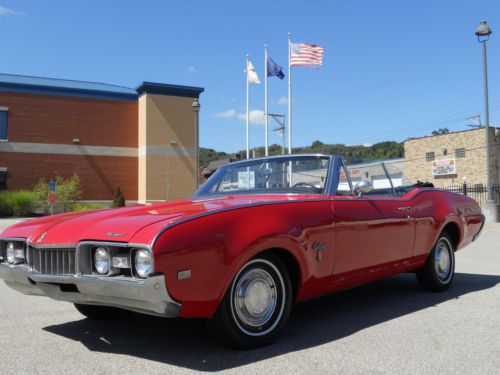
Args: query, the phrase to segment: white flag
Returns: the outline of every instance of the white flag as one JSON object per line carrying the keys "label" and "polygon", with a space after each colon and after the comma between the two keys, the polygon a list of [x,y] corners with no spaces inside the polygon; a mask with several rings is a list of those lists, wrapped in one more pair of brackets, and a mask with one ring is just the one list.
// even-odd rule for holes
{"label": "white flag", "polygon": [[261,83],[258,76],[256,71],[253,65],[250,60],[248,60],[247,73],[247,78],[249,83],[258,84],[260,84]]}

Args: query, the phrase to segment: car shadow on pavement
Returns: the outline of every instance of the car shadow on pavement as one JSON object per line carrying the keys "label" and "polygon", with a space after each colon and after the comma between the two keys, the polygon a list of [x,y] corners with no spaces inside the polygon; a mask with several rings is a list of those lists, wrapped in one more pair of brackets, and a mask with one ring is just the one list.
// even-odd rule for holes
{"label": "car shadow on pavement", "polygon": [[343,338],[364,329],[462,296],[469,293],[491,288],[500,283],[500,276],[475,274],[457,273],[452,287],[448,291],[440,293],[431,293],[420,290],[413,274],[403,274],[371,284],[337,293],[295,306],[288,327],[276,343],[270,346],[250,351],[241,351],[228,348],[215,339],[210,331],[206,329],[204,320],[188,319],[165,319],[133,314],[127,315],[125,319],[106,321],[94,321],[86,319],[45,327],[44,330],[80,342],[90,351],[133,356],[193,370],[208,371],[218,371],[237,367],[292,352],[317,346]]}

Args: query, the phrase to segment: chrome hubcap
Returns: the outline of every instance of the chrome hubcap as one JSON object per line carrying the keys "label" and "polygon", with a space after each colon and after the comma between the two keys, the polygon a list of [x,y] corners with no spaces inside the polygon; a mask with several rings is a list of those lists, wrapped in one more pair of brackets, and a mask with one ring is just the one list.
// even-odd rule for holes
{"label": "chrome hubcap", "polygon": [[247,271],[239,280],[234,291],[234,308],[240,320],[249,326],[256,327],[262,326],[268,322],[275,311],[277,305],[278,293],[273,279],[267,271],[259,268],[255,268]]}
{"label": "chrome hubcap", "polygon": [[451,273],[452,262],[450,252],[451,250],[445,241],[438,242],[437,248],[435,254],[435,268],[437,273],[439,277],[442,281],[446,281],[449,277]]}

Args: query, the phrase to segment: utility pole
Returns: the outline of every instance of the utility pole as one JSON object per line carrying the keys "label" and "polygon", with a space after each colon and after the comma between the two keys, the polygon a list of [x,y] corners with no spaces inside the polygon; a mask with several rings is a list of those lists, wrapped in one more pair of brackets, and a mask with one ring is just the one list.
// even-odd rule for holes
{"label": "utility pole", "polygon": [[276,132],[280,135],[282,146],[282,153],[284,156],[285,152],[285,115],[270,113],[267,116],[272,117],[278,124],[280,126],[272,130]]}

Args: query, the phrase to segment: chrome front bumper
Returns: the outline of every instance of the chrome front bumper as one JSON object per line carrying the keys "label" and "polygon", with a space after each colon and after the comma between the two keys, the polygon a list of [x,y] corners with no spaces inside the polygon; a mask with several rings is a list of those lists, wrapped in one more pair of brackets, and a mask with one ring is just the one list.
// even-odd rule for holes
{"label": "chrome front bumper", "polygon": [[132,279],[124,277],[102,277],[87,275],[61,276],[40,274],[29,271],[25,265],[12,266],[5,264],[0,264],[0,278],[11,288],[28,295],[37,295],[46,296],[56,300],[82,304],[110,306],[147,314],[165,317],[176,317],[182,305],[171,299],[166,287],[164,274],[155,274],[144,280]]}

